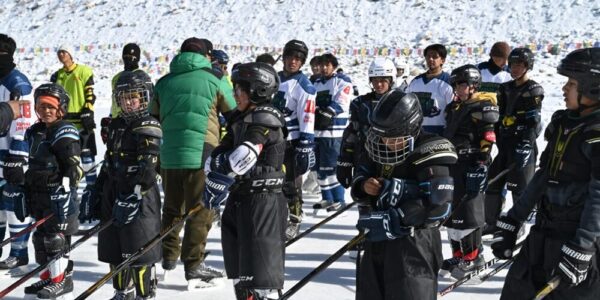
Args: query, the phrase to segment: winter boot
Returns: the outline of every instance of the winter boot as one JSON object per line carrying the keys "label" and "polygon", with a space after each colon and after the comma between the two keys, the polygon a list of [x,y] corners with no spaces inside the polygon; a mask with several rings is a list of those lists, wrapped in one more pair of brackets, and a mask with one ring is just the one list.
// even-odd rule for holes
{"label": "winter boot", "polygon": [[10,256],[5,260],[1,262],[0,263],[0,269],[13,269],[17,267],[27,265],[29,261],[27,257],[18,257]]}

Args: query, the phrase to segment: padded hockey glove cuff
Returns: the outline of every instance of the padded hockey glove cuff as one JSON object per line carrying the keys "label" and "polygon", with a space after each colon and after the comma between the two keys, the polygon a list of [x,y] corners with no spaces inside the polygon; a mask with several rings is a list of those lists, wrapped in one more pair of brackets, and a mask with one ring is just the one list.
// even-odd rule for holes
{"label": "padded hockey glove cuff", "polygon": [[14,212],[17,218],[20,222],[24,222],[25,218],[29,216],[28,208],[25,197],[25,192],[23,187],[18,185],[14,185],[9,183],[4,186],[2,193],[2,201],[5,203],[12,203]]}
{"label": "padded hockey glove cuff", "polygon": [[499,230],[494,236],[494,241],[491,245],[491,247],[495,256],[500,259],[508,259],[512,257],[514,248],[515,248],[518,232],[522,224],[511,218],[505,215],[500,217],[497,221],[496,226]]}
{"label": "padded hockey glove cuff", "polygon": [[119,193],[113,207],[113,211],[112,214],[114,219],[114,223],[117,227],[121,227],[130,223],[134,221],[139,214],[141,210],[140,206],[142,201],[141,190],[141,185],[136,185],[134,189],[134,193],[129,194],[125,194]]}
{"label": "padded hockey glove cuff", "polygon": [[203,196],[204,202],[205,207],[209,209],[219,209],[220,205],[227,199],[229,189],[235,181],[235,179],[226,175],[213,171],[207,174],[205,182],[205,187]]}
{"label": "padded hockey glove cuff", "polygon": [[96,186],[92,184],[88,184],[84,190],[81,197],[80,209],[79,216],[79,221],[82,223],[87,222],[91,223],[91,222],[98,217],[95,214],[96,206],[99,201],[98,197],[98,193],[96,189]]}
{"label": "padded hockey glove cuff", "polygon": [[316,158],[314,150],[314,143],[306,140],[304,140],[299,142],[295,149],[295,163],[296,171],[298,175],[304,174],[314,167],[316,162]]}
{"label": "padded hockey glove cuff", "polygon": [[394,178],[389,179],[384,179],[380,181],[382,183],[381,192],[378,198],[376,203],[376,207],[380,210],[387,210],[390,208],[398,207],[405,201],[415,199],[419,197],[420,193],[420,189],[416,182],[413,182],[402,179]]}
{"label": "padded hockey glove cuff", "polygon": [[96,129],[96,125],[94,119],[94,112],[88,108],[86,107],[85,107],[81,109],[80,118],[83,128],[88,132],[92,132],[95,127]]}
{"label": "padded hockey glove cuff", "polygon": [[323,108],[317,107],[317,108],[315,112],[315,124],[314,126],[315,130],[326,130],[333,124],[333,120],[336,115],[336,113],[334,109],[330,107],[327,107]]}
{"label": "padded hockey glove cuff", "polygon": [[533,148],[532,150],[532,145],[528,140],[518,143],[515,149],[514,157],[514,161],[517,168],[524,168],[528,164],[532,154]]}
{"label": "padded hockey glove cuff", "polygon": [[346,189],[350,187],[352,182],[353,172],[354,167],[352,162],[351,161],[343,160],[341,156],[337,159],[336,166],[336,177],[339,183]]}
{"label": "padded hockey glove cuff", "polygon": [[358,222],[356,226],[359,230],[364,230],[367,232],[366,239],[372,242],[376,242],[390,240],[409,235],[414,233],[414,227],[406,227],[401,225],[401,219],[402,217],[396,209],[391,209],[387,211],[376,211],[369,213],[360,215]]}
{"label": "padded hockey glove cuff", "polygon": [[566,242],[561,249],[561,257],[556,270],[557,272],[562,278],[564,282],[574,286],[578,285],[586,279],[589,271],[592,259],[595,253],[594,249],[584,249],[571,242]]}
{"label": "padded hockey glove cuff", "polygon": [[[59,185],[51,190],[50,194],[50,198],[51,208],[59,222],[59,230],[66,230],[66,224],[68,216],[69,216],[75,212],[75,205],[73,195],[77,195],[71,192],[69,188],[63,185]],[[65,180],[62,181],[65,182]]]}
{"label": "padded hockey glove cuff", "polygon": [[466,189],[467,193],[473,193],[471,194],[481,193],[485,191],[487,183],[487,179],[488,169],[487,164],[481,163],[468,169],[466,173]]}
{"label": "padded hockey glove cuff", "polygon": [[108,142],[109,132],[109,128],[112,121],[112,118],[110,117],[105,117],[101,119],[101,128],[100,132],[101,138],[104,144],[105,144]]}

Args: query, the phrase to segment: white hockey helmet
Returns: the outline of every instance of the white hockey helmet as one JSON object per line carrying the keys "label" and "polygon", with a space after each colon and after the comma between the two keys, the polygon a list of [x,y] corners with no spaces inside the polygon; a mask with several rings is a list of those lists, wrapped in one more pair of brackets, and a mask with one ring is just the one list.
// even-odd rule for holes
{"label": "white hockey helmet", "polygon": [[[408,76],[409,72],[410,74],[409,65],[406,58],[404,57],[395,57],[393,60],[393,62],[397,71],[397,73],[399,77],[404,76]],[[400,73],[400,70],[402,70],[402,73]]]}
{"label": "white hockey helmet", "polygon": [[391,77],[391,83],[395,81],[397,72],[394,64],[391,59],[383,57],[376,57],[370,65],[368,71],[368,77],[369,79],[377,77]]}

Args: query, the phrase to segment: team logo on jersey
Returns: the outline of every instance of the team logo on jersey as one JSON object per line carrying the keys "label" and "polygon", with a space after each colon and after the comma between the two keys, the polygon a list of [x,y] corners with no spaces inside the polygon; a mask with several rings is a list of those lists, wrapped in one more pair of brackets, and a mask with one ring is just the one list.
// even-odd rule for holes
{"label": "team logo on jersey", "polygon": [[315,113],[315,101],[311,99],[308,99],[306,102],[305,109],[304,107],[304,112],[309,113]]}

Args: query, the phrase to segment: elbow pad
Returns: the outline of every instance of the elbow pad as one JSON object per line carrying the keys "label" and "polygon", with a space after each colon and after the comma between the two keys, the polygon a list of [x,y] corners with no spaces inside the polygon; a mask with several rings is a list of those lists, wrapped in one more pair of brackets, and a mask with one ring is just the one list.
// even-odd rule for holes
{"label": "elbow pad", "polygon": [[238,175],[243,175],[252,169],[258,160],[258,156],[262,149],[262,144],[257,145],[247,141],[238,146],[229,156],[228,159],[232,172]]}

